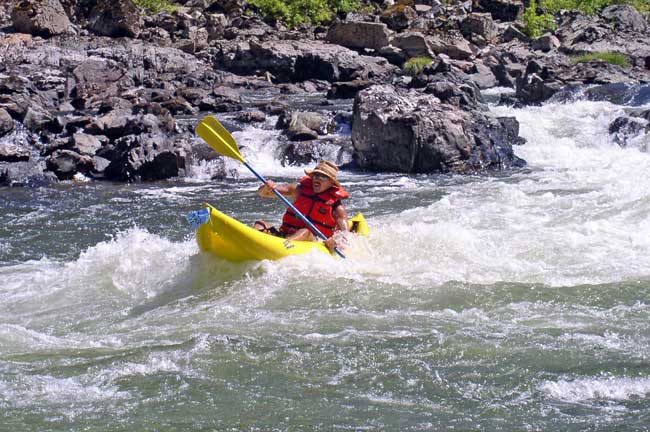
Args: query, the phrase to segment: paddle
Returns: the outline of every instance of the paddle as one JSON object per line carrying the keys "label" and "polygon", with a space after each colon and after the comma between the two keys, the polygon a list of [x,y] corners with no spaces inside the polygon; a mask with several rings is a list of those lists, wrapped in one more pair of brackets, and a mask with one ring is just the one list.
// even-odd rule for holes
{"label": "paddle", "polygon": [[[210,145],[214,150],[223,155],[239,161],[245,165],[262,183],[266,184],[267,180],[254,169],[245,159],[240,153],[236,142],[232,136],[218,120],[211,116],[207,116],[200,121],[196,128],[196,133]],[[310,220],[305,216],[289,201],[281,193],[274,189],[273,192],[289,207],[293,210],[295,214],[307,224],[311,230],[317,234],[321,239],[326,240],[327,238],[321,231],[316,228]],[[345,255],[337,248],[333,249],[340,257],[345,258]]]}

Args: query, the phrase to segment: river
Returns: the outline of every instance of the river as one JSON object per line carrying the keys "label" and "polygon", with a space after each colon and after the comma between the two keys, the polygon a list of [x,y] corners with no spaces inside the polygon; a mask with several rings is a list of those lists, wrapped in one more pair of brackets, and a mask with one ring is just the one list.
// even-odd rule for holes
{"label": "river", "polygon": [[[363,212],[372,228],[369,238],[353,238],[345,261],[318,254],[293,257],[278,261],[234,264],[200,254],[184,215],[207,202],[243,221],[280,220],[282,203],[255,197],[256,179],[235,161],[228,161],[229,179],[211,181],[209,164],[194,168],[191,179],[152,184],[65,183],[47,188],[2,188],[0,197],[0,431],[438,431],[646,431],[650,425],[650,160],[648,135],[623,148],[613,143],[606,128],[625,108],[606,102],[576,102],[524,108],[492,107],[498,115],[516,115],[527,143],[514,151],[529,163],[523,170],[488,176],[365,174],[344,172],[340,180],[353,194],[347,206],[350,213]],[[276,131],[249,127],[234,134],[250,164],[277,182],[297,179],[305,167],[284,167],[272,157]]]}

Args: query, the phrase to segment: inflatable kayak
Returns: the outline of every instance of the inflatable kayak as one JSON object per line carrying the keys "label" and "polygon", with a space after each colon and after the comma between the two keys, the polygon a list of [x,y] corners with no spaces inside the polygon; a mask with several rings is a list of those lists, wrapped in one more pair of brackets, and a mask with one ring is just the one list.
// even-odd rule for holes
{"label": "inflatable kayak", "polygon": [[[206,223],[201,224],[196,230],[196,238],[200,250],[231,261],[265,260],[275,260],[292,255],[298,255],[307,253],[313,250],[317,250],[329,254],[329,250],[321,242],[293,241],[261,232],[221,212],[209,204],[203,204],[209,212],[209,217]],[[351,231],[361,235],[369,235],[368,226],[362,214],[358,214],[349,220]]]}

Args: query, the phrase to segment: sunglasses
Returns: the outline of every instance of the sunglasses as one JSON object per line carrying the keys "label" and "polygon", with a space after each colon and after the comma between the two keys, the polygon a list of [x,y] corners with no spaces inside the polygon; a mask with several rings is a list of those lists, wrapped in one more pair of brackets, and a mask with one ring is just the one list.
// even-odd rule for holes
{"label": "sunglasses", "polygon": [[319,173],[314,173],[313,175],[312,173],[312,178],[315,179],[322,181],[328,180],[332,180],[327,176]]}

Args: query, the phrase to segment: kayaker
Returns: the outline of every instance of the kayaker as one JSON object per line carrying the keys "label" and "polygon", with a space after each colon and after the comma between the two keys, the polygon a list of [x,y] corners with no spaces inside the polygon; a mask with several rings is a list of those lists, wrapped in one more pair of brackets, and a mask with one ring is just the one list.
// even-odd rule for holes
{"label": "kayaker", "polygon": [[[314,224],[327,238],[323,243],[331,252],[335,247],[344,248],[346,240],[345,234],[349,231],[348,216],[342,201],[349,197],[349,193],[341,186],[337,179],[338,167],[331,162],[322,160],[311,170],[305,170],[306,175],[297,183],[282,185],[277,185],[270,179],[256,191],[261,198],[275,198],[274,189],[286,197],[294,199],[294,206]],[[318,241],[317,236],[308,228],[307,224],[288,207],[283,217],[279,230],[262,220],[256,221],[254,227],[259,230],[265,232],[292,240],[311,241]]]}

